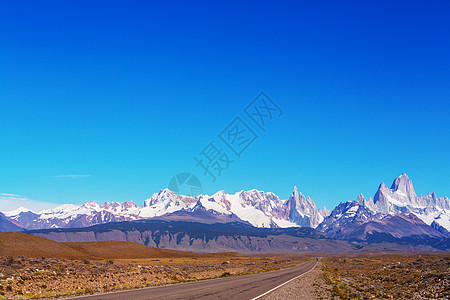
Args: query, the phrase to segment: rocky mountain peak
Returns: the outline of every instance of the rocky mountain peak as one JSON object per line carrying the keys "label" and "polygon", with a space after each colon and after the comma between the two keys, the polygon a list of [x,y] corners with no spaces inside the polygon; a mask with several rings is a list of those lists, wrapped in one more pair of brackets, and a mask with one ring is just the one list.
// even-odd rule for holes
{"label": "rocky mountain peak", "polygon": [[408,197],[411,202],[414,202],[414,199],[417,197],[411,180],[409,178],[407,174],[403,173],[393,181],[391,188],[392,192],[399,192],[404,194]]}
{"label": "rocky mountain peak", "polygon": [[8,212],[4,212],[4,215],[7,217],[19,215],[21,213],[32,212],[31,210],[24,207],[20,207],[16,209]]}
{"label": "rocky mountain peak", "polygon": [[132,201],[127,201],[123,203],[122,206],[125,210],[137,208],[139,207]]}
{"label": "rocky mountain peak", "polygon": [[319,208],[319,211],[323,217],[324,218],[325,218],[331,214],[331,213],[326,207],[325,205],[321,211]]}
{"label": "rocky mountain peak", "polygon": [[148,207],[156,204],[162,202],[166,201],[170,201],[175,198],[176,194],[167,188],[159,191],[159,193],[154,193],[151,198],[144,201],[143,207]]}
{"label": "rocky mountain peak", "polygon": [[291,195],[295,196],[295,194],[298,198],[298,191],[297,186],[294,186],[293,194]]}
{"label": "rocky mountain peak", "polygon": [[281,203],[280,199],[273,193],[269,192],[259,191],[254,189],[249,191],[241,191],[238,195],[245,207],[246,206],[250,206],[264,212],[268,212],[273,210],[277,210],[278,207]]}
{"label": "rocky mountain peak", "polygon": [[100,208],[100,205],[93,201],[88,201],[86,202],[82,205],[83,207],[92,209],[93,208]]}
{"label": "rocky mountain peak", "polygon": [[220,199],[225,197],[228,194],[223,190],[219,190],[221,191],[216,192],[212,197],[216,199]]}
{"label": "rocky mountain peak", "polygon": [[361,205],[364,205],[365,203],[365,199],[363,194],[361,194],[363,193],[359,194],[356,200],[357,203]]}
{"label": "rocky mountain peak", "polygon": [[104,203],[99,206],[99,207],[103,209],[110,210],[112,209],[113,210],[118,208],[122,206],[121,204],[117,202],[112,202],[110,203],[106,201]]}
{"label": "rocky mountain peak", "polygon": [[300,225],[301,226],[309,226],[314,228],[317,227],[320,222],[322,222],[324,215],[328,213],[328,211],[321,212],[319,209],[317,209],[315,204],[310,197],[306,197],[301,193],[299,193],[297,187],[295,186],[291,197],[287,200],[286,205],[286,214],[288,215],[289,221]]}
{"label": "rocky mountain peak", "polygon": [[407,174],[404,173],[399,176],[395,178],[390,189],[382,182],[379,187],[374,197],[374,204],[380,208],[383,213],[389,213],[393,212],[390,206],[392,206],[393,202],[400,203],[415,205],[421,205],[418,202],[418,198],[415,192],[412,182],[409,178]]}

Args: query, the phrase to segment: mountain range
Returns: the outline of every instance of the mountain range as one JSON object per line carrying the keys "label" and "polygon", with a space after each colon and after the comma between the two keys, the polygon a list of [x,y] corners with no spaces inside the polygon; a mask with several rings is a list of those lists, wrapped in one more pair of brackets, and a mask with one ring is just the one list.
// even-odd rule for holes
{"label": "mountain range", "polygon": [[235,251],[240,253],[259,252],[270,253],[354,253],[372,251],[401,251],[416,250],[420,251],[439,250],[448,250],[450,246],[447,238],[424,235],[398,238],[381,235],[370,241],[350,241],[328,238],[326,234],[310,227],[268,228],[255,227],[245,222],[226,219],[204,210],[198,210],[187,214],[193,214],[195,218],[203,221],[178,219],[175,215],[184,216],[186,212],[178,211],[169,216],[126,222],[110,223],[81,228],[44,229],[27,231],[26,233],[59,242],[95,242],[112,240],[133,242],[143,244],[151,247],[207,253]]}
{"label": "mountain range", "polygon": [[[448,197],[443,197],[439,198],[433,193],[423,196],[417,196],[414,190],[412,182],[406,174],[402,174],[394,180],[391,188],[387,188],[385,184],[381,183],[373,199],[366,200],[361,193],[355,201],[348,201],[344,203],[340,203],[332,212],[316,229],[327,233],[330,237],[347,239],[354,238],[354,234],[350,229],[371,222],[371,224],[377,223],[390,222],[397,220],[401,222],[400,218],[407,219],[411,228],[408,232],[412,233],[419,227],[425,228],[431,235],[440,235],[436,232],[442,233],[445,237],[449,235],[450,227],[450,211],[449,207],[450,201]],[[405,224],[401,225],[394,227],[406,230]],[[393,229],[388,232],[393,233]]]}
{"label": "mountain range", "polygon": [[4,213],[9,219],[19,223],[26,229],[77,228],[113,222],[119,222],[153,218],[183,210],[188,211],[194,211],[200,209],[205,209],[222,215],[231,219],[236,219],[247,222],[256,227],[317,227],[330,212],[325,209],[317,209],[312,199],[301,194],[295,187],[291,197],[286,200],[281,200],[275,194],[255,190],[243,191],[233,194],[228,194],[224,191],[220,191],[211,196],[207,195],[202,195],[195,197],[185,196],[176,194],[168,189],[163,190],[144,201],[143,205],[139,207],[133,201],[121,203],[116,202],[110,203],[106,202],[100,205],[94,202],[87,202],[80,206],[70,204],[66,204],[53,209],[47,210],[37,213],[25,208],[21,208]]}
{"label": "mountain range", "polygon": [[[179,195],[167,189],[154,194],[140,206],[132,202],[98,204],[94,202],[87,202],[80,206],[68,204],[38,213],[22,208],[4,213],[0,218],[0,231],[18,231],[24,229],[49,238],[61,230],[90,227],[95,225],[128,223],[151,224],[146,222],[184,222],[200,224],[238,224],[255,228],[279,229],[297,227],[311,227],[318,234],[323,234],[322,238],[355,242],[381,242],[431,245],[437,249],[449,249],[450,213],[450,201],[448,197],[438,197],[433,193],[417,197],[412,182],[405,173],[394,179],[390,189],[382,182],[373,197],[366,200],[361,193],[355,201],[340,202],[330,213],[326,208],[318,209],[312,199],[303,195],[295,187],[291,196],[284,200],[272,193],[255,190],[243,191],[233,194],[220,191],[211,196],[201,195],[194,197]],[[9,221],[9,230],[4,230],[1,226]]]}

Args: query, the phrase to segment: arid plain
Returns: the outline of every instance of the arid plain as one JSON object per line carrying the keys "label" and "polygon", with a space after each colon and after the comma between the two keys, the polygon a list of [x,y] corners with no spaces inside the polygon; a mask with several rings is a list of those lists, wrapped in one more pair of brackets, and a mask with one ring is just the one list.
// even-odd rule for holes
{"label": "arid plain", "polygon": [[106,292],[176,283],[269,271],[293,266],[312,258],[290,255],[267,255],[247,256],[234,253],[226,253],[206,254],[151,248],[140,244],[125,242],[58,243],[42,238],[20,233],[0,233],[0,298],[52,298]]}
{"label": "arid plain", "polygon": [[[253,255],[241,255],[235,252],[208,254],[151,248],[137,243],[111,241],[78,243],[57,243],[50,240],[21,233],[0,233],[0,299],[56,298],[108,292],[247,274],[262,272],[291,267],[302,262],[313,259],[313,256],[300,256],[289,254]],[[448,299],[450,295],[450,254],[446,252],[406,252],[390,253],[374,252],[348,256],[323,256],[314,271],[295,280],[268,295],[263,299],[301,299],[306,297],[313,299]]]}

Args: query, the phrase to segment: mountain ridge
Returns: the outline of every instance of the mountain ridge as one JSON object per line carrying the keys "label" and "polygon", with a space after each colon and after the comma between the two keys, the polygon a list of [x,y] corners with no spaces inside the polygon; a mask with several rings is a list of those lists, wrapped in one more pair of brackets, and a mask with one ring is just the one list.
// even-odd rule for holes
{"label": "mountain ridge", "polygon": [[[117,202],[98,204],[91,201],[79,206],[68,204],[37,214],[24,208],[6,214],[12,222],[20,223],[26,230],[61,228],[84,228],[96,225],[123,222],[130,222],[147,220],[212,224],[230,224],[234,223],[259,228],[270,228],[311,227],[325,233],[327,238],[352,241],[371,241],[424,243],[429,242],[439,248],[445,247],[446,239],[450,237],[450,200],[446,197],[437,197],[435,193],[417,196],[412,182],[405,173],[394,179],[390,189],[382,181],[373,197],[366,198],[360,193],[355,201],[341,202],[330,212],[325,209],[318,209],[311,198],[304,195],[295,187],[290,197],[284,201],[273,193],[255,190],[241,191],[234,194],[228,194],[224,191],[219,191],[212,195],[200,195],[195,197],[179,195],[168,189],[155,193],[140,206],[131,201],[122,203]],[[395,227],[402,226],[401,230]]]}
{"label": "mountain ridge", "polygon": [[86,202],[80,206],[69,204],[62,205],[53,209],[45,210],[38,214],[23,208],[8,213],[9,219],[20,223],[27,229],[63,228],[82,227],[113,222],[135,221],[134,220],[153,218],[183,210],[192,212],[199,207],[212,211],[225,217],[236,218],[249,223],[257,227],[292,227],[301,226],[316,227],[329,212],[325,208],[322,210],[317,208],[311,198],[298,193],[296,186],[292,195],[287,201],[281,199],[273,193],[255,190],[241,191],[234,194],[228,194],[224,191],[220,191],[212,195],[201,195],[194,197],[176,194],[168,189],[162,189],[159,193],[155,193],[140,206],[140,207],[130,200],[121,204],[117,202],[98,204],[92,201]]}

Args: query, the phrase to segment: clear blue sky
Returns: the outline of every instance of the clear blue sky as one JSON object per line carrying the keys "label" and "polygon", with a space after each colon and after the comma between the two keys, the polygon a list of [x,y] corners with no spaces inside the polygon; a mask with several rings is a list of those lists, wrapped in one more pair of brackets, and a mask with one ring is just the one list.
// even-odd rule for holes
{"label": "clear blue sky", "polygon": [[[0,13],[0,193],[22,195],[32,207],[42,202],[79,204],[89,200],[100,202],[134,200],[138,204],[167,185],[171,177],[180,172],[192,172],[203,182],[203,193],[211,194],[222,189],[230,193],[254,188],[273,192],[286,199],[295,185],[319,205],[331,208],[341,201],[354,200],[360,192],[372,197],[381,181],[390,185],[394,178],[405,171],[413,181],[418,193],[436,192],[440,196],[450,196],[450,1],[294,1],[290,2],[240,1],[166,1],[162,4],[139,1],[1,1]],[[264,134],[258,127],[252,127],[259,138],[239,157],[229,155],[235,161],[213,184],[195,164],[194,157],[211,141],[221,142],[217,135],[238,115],[251,126],[242,110],[260,91],[264,91],[283,109],[283,115],[271,121]],[[11,196],[3,195],[0,210],[12,209]]]}

